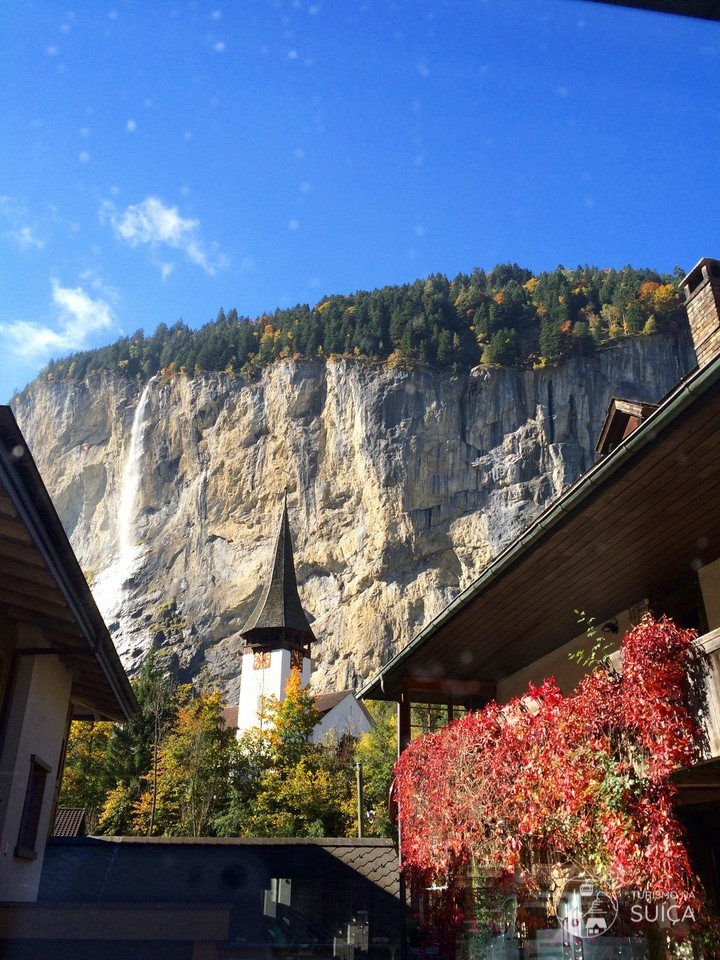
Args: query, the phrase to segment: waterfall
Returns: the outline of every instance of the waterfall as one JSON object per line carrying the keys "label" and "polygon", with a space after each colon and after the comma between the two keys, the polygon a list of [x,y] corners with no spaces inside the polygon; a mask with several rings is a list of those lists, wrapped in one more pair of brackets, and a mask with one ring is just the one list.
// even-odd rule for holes
{"label": "waterfall", "polygon": [[116,551],[110,564],[101,572],[92,585],[94,598],[106,622],[116,616],[125,594],[127,582],[132,576],[142,555],[141,549],[137,542],[137,503],[142,475],[143,441],[147,426],[145,415],[152,383],[152,378],[144,387],[135,409],[130,434],[128,449],[122,472],[116,520],[117,537]]}
{"label": "waterfall", "polygon": [[137,404],[132,423],[128,453],[123,469],[117,519],[117,558],[120,569],[126,572],[126,578],[131,574],[134,561],[137,557],[136,525],[137,502],[140,486],[144,436],[147,425],[145,421],[145,413],[148,402],[151,380],[144,387]]}

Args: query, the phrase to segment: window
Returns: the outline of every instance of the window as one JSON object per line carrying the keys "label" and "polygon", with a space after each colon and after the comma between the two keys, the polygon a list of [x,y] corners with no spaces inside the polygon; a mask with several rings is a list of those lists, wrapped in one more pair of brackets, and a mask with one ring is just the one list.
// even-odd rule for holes
{"label": "window", "polygon": [[14,856],[26,859],[35,859],[37,855],[36,845],[42,807],[45,791],[46,780],[51,768],[34,754],[31,757],[30,772],[17,844]]}

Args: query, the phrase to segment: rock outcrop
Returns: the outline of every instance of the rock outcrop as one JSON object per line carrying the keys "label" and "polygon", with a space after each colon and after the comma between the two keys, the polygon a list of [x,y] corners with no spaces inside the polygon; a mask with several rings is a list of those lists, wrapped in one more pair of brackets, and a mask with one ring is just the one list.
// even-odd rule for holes
{"label": "rock outcrop", "polygon": [[300,594],[318,640],[314,650],[317,689],[345,688],[369,677],[484,568],[488,561],[595,460],[594,446],[611,396],[657,402],[695,362],[688,335],[628,339],[594,357],[536,371],[478,369],[467,375],[375,366],[347,360],[281,361],[266,369],[256,383],[217,374],[151,380],[146,386],[102,374],[82,383],[35,383],[14,403],[16,415],[127,667],[133,671],[151,646],[166,651],[177,674],[185,680],[205,671],[234,698],[240,666],[240,630],[256,602],[268,564],[283,493],[287,490]]}

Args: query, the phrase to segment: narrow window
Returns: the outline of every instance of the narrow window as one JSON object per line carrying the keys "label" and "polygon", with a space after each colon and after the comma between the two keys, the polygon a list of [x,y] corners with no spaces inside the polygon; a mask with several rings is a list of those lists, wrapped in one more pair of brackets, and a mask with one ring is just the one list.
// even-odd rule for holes
{"label": "narrow window", "polygon": [[46,781],[51,768],[34,754],[31,755],[30,774],[27,787],[17,845],[15,851],[15,856],[26,859],[37,859],[37,838],[43,801],[45,792]]}

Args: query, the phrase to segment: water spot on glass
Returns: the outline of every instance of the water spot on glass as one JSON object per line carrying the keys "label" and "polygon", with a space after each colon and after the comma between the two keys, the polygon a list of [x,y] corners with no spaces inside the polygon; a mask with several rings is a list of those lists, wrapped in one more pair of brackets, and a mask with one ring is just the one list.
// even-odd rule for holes
{"label": "water spot on glass", "polygon": [[15,445],[12,450],[12,457],[17,460],[21,459],[25,452],[24,447],[20,445]]}

